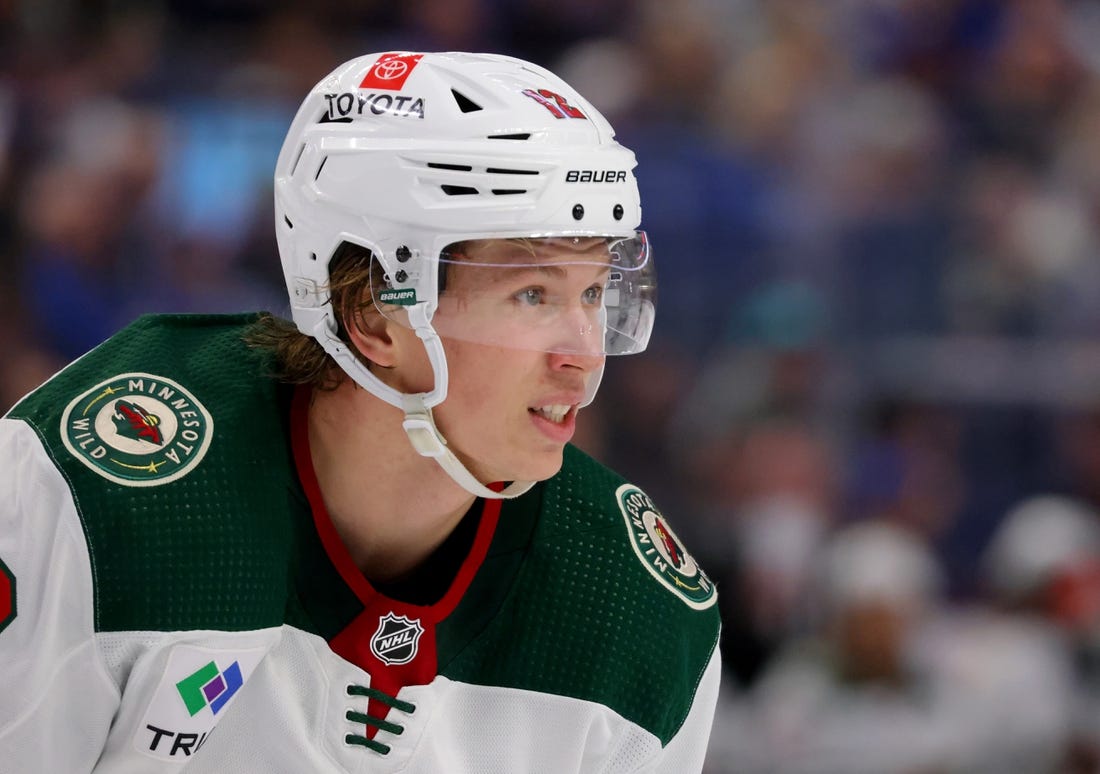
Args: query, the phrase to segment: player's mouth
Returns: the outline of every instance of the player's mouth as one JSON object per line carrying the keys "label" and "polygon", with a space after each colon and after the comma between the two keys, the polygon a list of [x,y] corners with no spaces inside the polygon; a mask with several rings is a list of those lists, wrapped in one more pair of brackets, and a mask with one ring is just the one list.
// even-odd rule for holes
{"label": "player's mouth", "polygon": [[566,443],[571,439],[575,431],[576,417],[578,406],[574,403],[552,403],[544,405],[528,408],[528,412],[537,428],[550,439],[560,443]]}
{"label": "player's mouth", "polygon": [[545,406],[530,410],[556,424],[561,424],[573,406],[566,404],[555,404],[553,405]]}

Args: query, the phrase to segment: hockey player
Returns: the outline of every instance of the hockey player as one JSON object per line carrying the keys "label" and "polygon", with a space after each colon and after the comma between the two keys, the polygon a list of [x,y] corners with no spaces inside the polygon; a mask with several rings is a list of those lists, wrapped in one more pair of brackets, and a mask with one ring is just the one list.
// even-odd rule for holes
{"label": "hockey player", "polygon": [[702,767],[719,681],[715,590],[646,493],[569,445],[578,413],[596,393],[605,357],[644,350],[654,321],[654,261],[642,231],[633,153],[617,144],[605,119],[567,84],[540,67],[503,56],[395,52],[352,59],[322,80],[306,98],[289,130],[275,172],[276,225],[293,320],[262,316],[146,316],[79,359],[21,401],[0,424],[0,768],[4,772],[508,772],[693,772]]}

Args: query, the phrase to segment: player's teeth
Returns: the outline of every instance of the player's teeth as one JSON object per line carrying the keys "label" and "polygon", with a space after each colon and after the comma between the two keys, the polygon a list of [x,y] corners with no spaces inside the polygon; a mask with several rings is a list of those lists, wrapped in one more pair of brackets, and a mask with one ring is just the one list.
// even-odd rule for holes
{"label": "player's teeth", "polygon": [[538,408],[538,413],[551,421],[557,423],[561,423],[570,409],[570,405],[552,405]]}

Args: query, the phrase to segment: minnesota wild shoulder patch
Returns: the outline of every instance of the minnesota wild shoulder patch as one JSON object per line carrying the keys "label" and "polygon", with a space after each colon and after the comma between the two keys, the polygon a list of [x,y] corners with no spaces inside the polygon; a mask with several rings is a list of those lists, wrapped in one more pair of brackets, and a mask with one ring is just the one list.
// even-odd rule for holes
{"label": "minnesota wild shoulder patch", "polygon": [[208,450],[213,433],[213,421],[208,411],[191,392],[170,379],[146,373],[126,373],[103,381],[78,396],[67,405],[61,420],[61,436],[68,451],[90,469],[101,476],[124,486],[142,487],[165,484],[183,477],[197,466]]}
{"label": "minnesota wild shoulder patch", "polygon": [[647,494],[634,485],[625,484],[616,489],[616,500],[623,515],[634,552],[645,567],[661,584],[693,609],[704,610],[716,602],[715,586],[687,551]]}

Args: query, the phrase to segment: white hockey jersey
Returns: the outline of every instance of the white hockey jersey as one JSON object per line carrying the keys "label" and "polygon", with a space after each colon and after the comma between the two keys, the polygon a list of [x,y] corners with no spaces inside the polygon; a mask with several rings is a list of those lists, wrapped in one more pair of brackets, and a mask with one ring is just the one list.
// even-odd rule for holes
{"label": "white hockey jersey", "polygon": [[702,764],[719,685],[718,623],[714,589],[646,494],[570,446],[561,472],[514,501],[480,501],[432,562],[439,593],[374,588],[359,573],[327,517],[312,470],[305,427],[305,394],[266,378],[262,358],[241,342],[250,317],[157,316],[142,319],[76,362],[19,403],[0,423],[0,774],[138,774],[142,772],[401,772],[434,773],[698,772]]}

